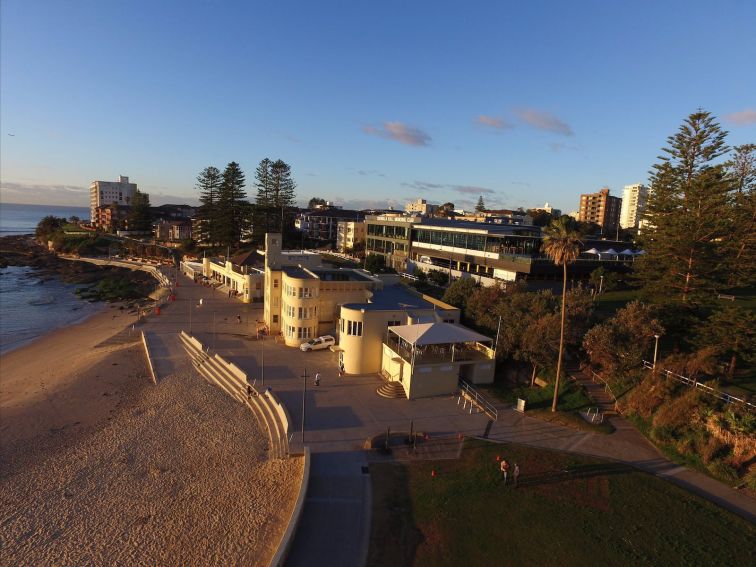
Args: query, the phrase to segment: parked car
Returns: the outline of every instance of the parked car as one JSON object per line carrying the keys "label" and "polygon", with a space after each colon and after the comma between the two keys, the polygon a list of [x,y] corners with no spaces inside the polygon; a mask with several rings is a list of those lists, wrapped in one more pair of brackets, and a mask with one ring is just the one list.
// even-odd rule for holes
{"label": "parked car", "polygon": [[322,336],[308,340],[300,345],[300,350],[305,351],[305,352],[315,350],[326,349],[335,344],[335,340],[333,336],[327,335]]}

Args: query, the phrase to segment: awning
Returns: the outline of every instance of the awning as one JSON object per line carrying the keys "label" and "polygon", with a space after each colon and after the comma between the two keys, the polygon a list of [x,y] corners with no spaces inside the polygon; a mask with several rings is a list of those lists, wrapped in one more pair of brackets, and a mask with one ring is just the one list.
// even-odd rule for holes
{"label": "awning", "polygon": [[426,345],[444,344],[470,342],[485,342],[492,341],[492,339],[462,326],[442,322],[428,323],[410,325],[392,326],[389,330],[410,344],[419,346]]}
{"label": "awning", "polygon": [[584,251],[584,253],[589,254],[597,254],[600,252],[595,248],[591,248],[591,249]]}
{"label": "awning", "polygon": [[622,255],[635,255],[635,252],[629,249],[626,249],[619,253]]}
{"label": "awning", "polygon": [[600,253],[603,254],[616,255],[619,253],[616,251],[612,248],[611,248],[607,250]]}

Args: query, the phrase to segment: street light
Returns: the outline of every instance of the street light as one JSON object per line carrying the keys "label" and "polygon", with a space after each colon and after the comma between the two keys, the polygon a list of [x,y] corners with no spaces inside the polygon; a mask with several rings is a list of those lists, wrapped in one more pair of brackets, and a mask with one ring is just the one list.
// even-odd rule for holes
{"label": "street light", "polygon": [[301,434],[302,436],[302,445],[304,448],[305,438],[305,423],[306,401],[306,387],[308,376],[306,368],[305,369],[302,376],[303,380],[302,410]]}
{"label": "street light", "polygon": [[603,283],[604,276],[602,275],[600,275],[600,282],[598,294],[600,295],[602,293]]}
{"label": "street light", "polygon": [[658,346],[660,335],[661,334],[656,334],[654,335],[655,339],[655,345],[654,352],[653,365],[652,370],[655,371],[657,362],[658,350]]}

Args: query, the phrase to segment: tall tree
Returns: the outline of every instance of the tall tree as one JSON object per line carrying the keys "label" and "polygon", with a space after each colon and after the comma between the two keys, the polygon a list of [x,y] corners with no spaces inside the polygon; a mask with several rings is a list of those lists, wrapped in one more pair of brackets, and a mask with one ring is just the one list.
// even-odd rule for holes
{"label": "tall tree", "polygon": [[218,239],[218,201],[222,183],[222,176],[220,171],[215,166],[209,166],[202,170],[197,177],[196,186],[199,191],[199,196],[200,206],[197,211],[198,227],[199,234],[197,240],[210,243],[215,243]]}
{"label": "tall tree", "polygon": [[230,162],[226,167],[222,175],[222,182],[218,193],[217,220],[218,243],[225,246],[238,245],[248,228],[248,222],[249,204],[246,200],[245,183],[245,176],[237,162]]}
{"label": "tall tree", "polygon": [[129,230],[140,231],[150,231],[152,220],[152,214],[150,205],[149,194],[137,190],[134,195],[131,201],[131,207],[128,219],[129,226]]}
{"label": "tall tree", "polygon": [[322,198],[316,197],[314,197],[309,200],[308,204],[308,208],[310,209],[314,209],[315,208],[319,205],[326,205],[326,200]]}
{"label": "tall tree", "polygon": [[567,266],[576,260],[580,252],[580,234],[571,230],[568,222],[561,218],[553,221],[549,227],[544,230],[543,249],[546,255],[554,261],[554,263],[563,267],[563,283],[561,313],[559,349],[552,407],[552,413],[557,410],[559,387],[565,340],[565,321],[567,309]]}
{"label": "tall tree", "polygon": [[475,211],[478,212],[484,212],[486,209],[482,195],[479,198],[475,207]]}
{"label": "tall tree", "polygon": [[271,222],[272,220],[271,215],[273,207],[272,194],[271,165],[272,163],[270,159],[264,158],[259,164],[255,172],[255,186],[257,190],[253,223],[256,241],[262,242],[264,235],[269,232],[273,232]]}
{"label": "tall tree", "polygon": [[295,206],[295,192],[296,184],[291,176],[291,167],[285,162],[279,159],[271,164],[270,169],[272,195],[272,204],[275,210],[277,232],[281,232],[285,239],[287,233],[291,233],[293,226],[293,210]]}
{"label": "tall tree", "polygon": [[756,268],[756,144],[745,144],[734,148],[732,159],[727,164],[728,174],[734,186],[735,191],[732,214],[733,218],[733,228],[728,239],[732,249],[730,253],[732,260],[728,283],[732,285],[746,285],[750,282],[754,281]]}
{"label": "tall tree", "polygon": [[728,307],[714,312],[708,320],[704,322],[698,334],[696,341],[701,348],[714,348],[718,356],[727,357],[727,373],[730,380],[734,376],[737,361],[752,363],[756,361],[756,315],[750,310],[740,307]]}
{"label": "tall tree", "polygon": [[726,238],[732,229],[732,220],[729,214],[733,185],[727,174],[724,164],[715,161],[729,150],[725,143],[726,135],[708,112],[700,110],[688,116],[675,135],[669,137],[665,153],[653,167],[651,182],[652,190],[644,217],[651,226],[642,232],[642,244],[647,253],[637,262],[635,270],[647,296],[666,301],[678,299],[687,304],[696,304],[712,299],[714,292],[727,281],[728,260]]}

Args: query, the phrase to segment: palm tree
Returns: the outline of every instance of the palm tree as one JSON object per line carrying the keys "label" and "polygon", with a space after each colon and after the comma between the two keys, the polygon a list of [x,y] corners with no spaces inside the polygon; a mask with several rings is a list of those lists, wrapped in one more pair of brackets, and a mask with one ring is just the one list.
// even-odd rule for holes
{"label": "palm tree", "polygon": [[564,344],[566,309],[567,277],[567,265],[575,261],[579,255],[581,242],[579,233],[572,228],[569,217],[563,217],[553,220],[549,227],[544,230],[545,235],[543,245],[543,250],[547,256],[553,260],[555,264],[563,266],[563,286],[561,312],[561,321],[559,350],[553,399],[552,404],[552,413],[557,410],[560,376],[563,356]]}

